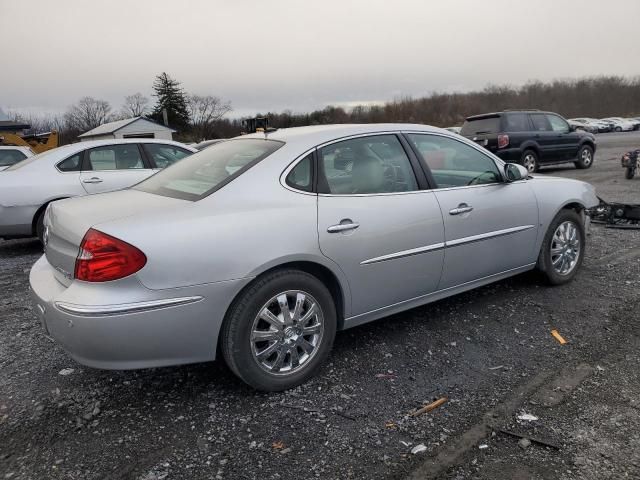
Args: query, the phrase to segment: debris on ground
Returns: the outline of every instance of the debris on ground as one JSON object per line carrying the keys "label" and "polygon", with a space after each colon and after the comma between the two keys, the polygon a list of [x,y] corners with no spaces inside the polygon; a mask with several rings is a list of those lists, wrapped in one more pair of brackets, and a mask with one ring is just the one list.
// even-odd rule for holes
{"label": "debris on ground", "polygon": [[537,421],[538,419],[538,417],[528,413],[523,413],[517,416],[518,420],[527,421]]}
{"label": "debris on ground", "polygon": [[447,397],[442,397],[429,404],[422,407],[410,414],[410,415],[414,417],[422,414],[427,413],[439,407],[448,401]]}
{"label": "debris on ground", "polygon": [[411,453],[415,455],[416,454],[421,453],[427,450],[427,447],[423,444],[418,444],[413,448],[411,449]]}
{"label": "debris on ground", "polygon": [[73,372],[74,374],[75,369],[71,368],[66,368],[59,371],[58,374],[62,376],[67,376],[72,374]]}
{"label": "debris on ground", "polygon": [[554,330],[551,331],[552,336],[561,344],[563,345],[567,343],[567,341],[562,337],[558,331],[554,329]]}

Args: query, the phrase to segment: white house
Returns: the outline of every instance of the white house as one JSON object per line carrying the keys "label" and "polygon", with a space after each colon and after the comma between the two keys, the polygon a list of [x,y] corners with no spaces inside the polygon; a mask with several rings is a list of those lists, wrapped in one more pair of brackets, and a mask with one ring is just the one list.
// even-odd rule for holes
{"label": "white house", "polygon": [[172,134],[176,131],[143,117],[135,117],[133,118],[111,122],[103,124],[78,136],[83,141],[91,140],[114,139],[139,138],[152,138],[168,140],[172,140]]}

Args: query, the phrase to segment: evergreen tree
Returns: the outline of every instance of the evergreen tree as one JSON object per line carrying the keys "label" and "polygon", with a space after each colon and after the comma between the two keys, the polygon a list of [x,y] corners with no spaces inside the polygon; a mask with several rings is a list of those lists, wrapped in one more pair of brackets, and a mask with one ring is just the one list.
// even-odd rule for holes
{"label": "evergreen tree", "polygon": [[186,96],[178,81],[171,78],[167,73],[164,72],[156,77],[153,86],[154,92],[153,96],[157,98],[157,102],[151,115],[153,119],[159,123],[163,124],[163,109],[166,109],[167,113],[169,126],[179,130],[183,130],[187,128],[189,124],[189,117]]}

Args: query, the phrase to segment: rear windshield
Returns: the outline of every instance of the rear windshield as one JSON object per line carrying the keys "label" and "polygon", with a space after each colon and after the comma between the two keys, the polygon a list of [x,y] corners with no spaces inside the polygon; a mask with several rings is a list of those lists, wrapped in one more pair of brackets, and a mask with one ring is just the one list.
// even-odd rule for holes
{"label": "rear windshield", "polygon": [[202,199],[228,183],[241,174],[280,148],[285,143],[273,140],[246,138],[221,142],[192,155],[156,174],[132,188],[153,194],[194,201]]}
{"label": "rear windshield", "polygon": [[500,130],[500,117],[486,117],[464,121],[465,122],[461,130],[461,135],[471,136],[472,135],[485,134],[498,133]]}

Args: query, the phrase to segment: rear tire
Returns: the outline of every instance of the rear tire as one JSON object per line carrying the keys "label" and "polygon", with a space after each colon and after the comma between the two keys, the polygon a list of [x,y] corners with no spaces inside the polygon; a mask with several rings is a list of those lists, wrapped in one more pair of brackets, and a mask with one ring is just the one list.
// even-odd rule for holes
{"label": "rear tire", "polygon": [[[256,389],[264,391],[280,391],[296,387],[315,375],[328,356],[335,338],[337,319],[335,304],[327,287],[314,276],[300,270],[279,270],[259,278],[239,295],[230,308],[220,333],[220,344],[223,356],[230,369],[246,383]],[[305,321],[305,316],[311,312],[315,312]],[[285,304],[290,314],[285,316]],[[286,303],[280,301],[284,296]],[[304,295],[303,301],[299,295]]]}
{"label": "rear tire", "polygon": [[635,175],[635,168],[629,167],[626,168],[625,177],[627,179],[633,179]]}
{"label": "rear tire", "polygon": [[539,162],[538,157],[535,151],[528,149],[523,152],[520,162],[520,164],[527,168],[528,172],[531,173],[537,172],[539,169]]}
{"label": "rear tire", "polygon": [[571,282],[580,268],[583,261],[586,243],[584,227],[581,215],[573,210],[566,209],[559,212],[550,225],[544,238],[538,258],[537,268],[544,276],[547,282],[552,285],[559,285]]}
{"label": "rear tire", "polygon": [[622,132],[622,128],[618,126],[619,127],[615,127],[614,131],[617,132]]}
{"label": "rear tire", "polygon": [[574,163],[577,168],[582,169],[586,169],[591,167],[593,163],[593,150],[589,145],[585,145],[580,148],[578,155],[578,159]]}

